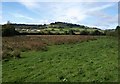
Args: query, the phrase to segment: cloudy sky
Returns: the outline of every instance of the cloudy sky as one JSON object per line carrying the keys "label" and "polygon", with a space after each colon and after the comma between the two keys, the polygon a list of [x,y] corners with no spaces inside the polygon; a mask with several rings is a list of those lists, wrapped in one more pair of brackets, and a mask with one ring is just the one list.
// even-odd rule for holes
{"label": "cloudy sky", "polygon": [[83,1],[78,2],[75,0],[74,2],[68,1],[65,2],[61,0],[58,1],[60,2],[50,1],[52,2],[44,1],[43,2],[32,0],[22,0],[10,2],[9,0],[8,1],[2,2],[2,22],[0,22],[1,23],[5,23],[9,20],[10,22],[17,23],[37,24],[47,24],[53,22],[60,21],[65,22],[79,24],[94,27],[98,27],[102,29],[111,29],[115,28],[118,24],[118,4],[117,0],[113,0],[117,2],[109,2],[106,0],[106,2],[95,2],[92,0],[92,3],[90,0],[85,2]]}

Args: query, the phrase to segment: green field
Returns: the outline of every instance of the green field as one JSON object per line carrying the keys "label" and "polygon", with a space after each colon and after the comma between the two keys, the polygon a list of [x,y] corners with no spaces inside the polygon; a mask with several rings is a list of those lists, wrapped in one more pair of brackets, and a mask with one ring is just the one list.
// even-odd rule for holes
{"label": "green field", "polygon": [[[50,28],[38,29],[41,31],[34,31],[28,30],[30,31],[25,31],[19,30],[20,33],[26,33],[24,32],[29,33],[39,33],[43,32],[46,33],[50,32],[54,34],[57,33],[64,34],[66,32],[70,32],[68,31],[73,30],[75,34],[76,31],[79,35],[80,33],[80,32],[84,31],[88,31],[90,33],[94,32],[94,31],[99,29],[95,29],[89,28],[88,29],[82,28],[76,28],[78,27],[71,28],[67,27],[69,28],[65,27],[67,28]],[[104,30],[98,30],[103,33],[104,33]]]}
{"label": "green field", "polygon": [[21,55],[22,58],[18,59],[12,59],[8,61],[3,61],[2,73],[3,77],[3,82],[61,82],[65,81],[76,82],[94,82],[98,81],[103,82],[117,82],[118,80],[118,42],[116,38],[112,37],[98,37],[98,39],[96,40],[86,41],[77,43],[69,44],[65,44],[48,46],[48,51],[30,51],[22,52]]}

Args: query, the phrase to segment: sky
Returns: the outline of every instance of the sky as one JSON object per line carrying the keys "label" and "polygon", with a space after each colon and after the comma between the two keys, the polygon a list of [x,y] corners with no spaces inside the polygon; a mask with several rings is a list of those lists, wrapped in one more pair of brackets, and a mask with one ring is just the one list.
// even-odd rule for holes
{"label": "sky", "polygon": [[106,2],[94,1],[92,0],[91,2],[90,0],[85,2],[83,1],[78,2],[78,1],[75,0],[74,2],[68,1],[65,2],[61,0],[57,1],[43,1],[43,2],[32,0],[24,0],[14,1],[10,2],[9,0],[7,1],[3,1],[2,4],[2,9],[0,12],[1,15],[2,13],[2,18],[0,15],[0,17],[2,20],[0,22],[2,24],[7,23],[5,22],[9,21],[13,23],[17,23],[34,24],[48,24],[52,22],[56,22],[58,21],[62,22],[66,22],[70,23],[83,25],[91,27],[97,27],[103,29],[115,29],[118,24],[118,3],[116,0],[109,2],[106,0]]}

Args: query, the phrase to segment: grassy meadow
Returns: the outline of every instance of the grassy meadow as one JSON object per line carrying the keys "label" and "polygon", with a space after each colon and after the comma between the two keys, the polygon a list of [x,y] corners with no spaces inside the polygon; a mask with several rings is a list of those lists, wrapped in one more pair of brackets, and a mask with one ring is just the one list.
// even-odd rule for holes
{"label": "grassy meadow", "polygon": [[[113,37],[100,36],[96,37],[90,36],[70,35],[59,35],[61,36],[53,35],[45,35],[41,36],[40,35],[36,36],[29,36],[9,37],[3,37],[3,51],[7,52],[9,51],[2,62],[3,66],[2,67],[2,81],[5,82],[117,82],[118,80],[118,43],[117,38]],[[20,53],[20,58],[12,58],[12,55],[9,54],[13,52],[17,49]],[[7,57],[11,55],[11,58]]]}

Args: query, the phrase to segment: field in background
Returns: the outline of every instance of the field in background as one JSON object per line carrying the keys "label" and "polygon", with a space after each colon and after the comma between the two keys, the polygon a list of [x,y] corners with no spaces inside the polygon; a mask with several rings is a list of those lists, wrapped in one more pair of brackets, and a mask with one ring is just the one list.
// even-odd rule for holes
{"label": "field in background", "polygon": [[[3,50],[7,49],[12,52],[13,51],[17,49],[20,49],[21,53],[21,58],[19,59],[11,59],[8,61],[3,61],[3,82],[53,82],[63,82],[67,81],[74,82],[90,82],[90,81],[94,82],[98,81],[105,82],[113,82],[118,81],[118,42],[116,38],[112,37],[97,37],[97,39],[90,36],[68,36],[51,36],[47,35],[49,36],[37,36],[11,37],[7,37],[3,38]],[[38,48],[37,50],[36,52],[36,48]],[[26,50],[23,49],[27,48],[26,49]]]}
{"label": "field in background", "polygon": [[75,33],[74,34],[78,35],[79,34],[80,35],[82,31],[90,32],[88,33],[91,34],[95,31],[97,30],[102,33],[104,33],[104,30],[97,29],[87,28],[89,29],[79,28],[75,27],[77,28],[73,27],[75,28],[71,28],[67,27],[69,28],[48,28],[40,29],[36,29],[30,30],[32,29],[21,30],[17,30],[21,33],[39,33],[40,34],[45,33],[42,35],[46,34],[50,35],[48,34],[52,34],[55,35],[53,34],[57,35],[55,34],[69,35],[69,33],[71,30]]}

